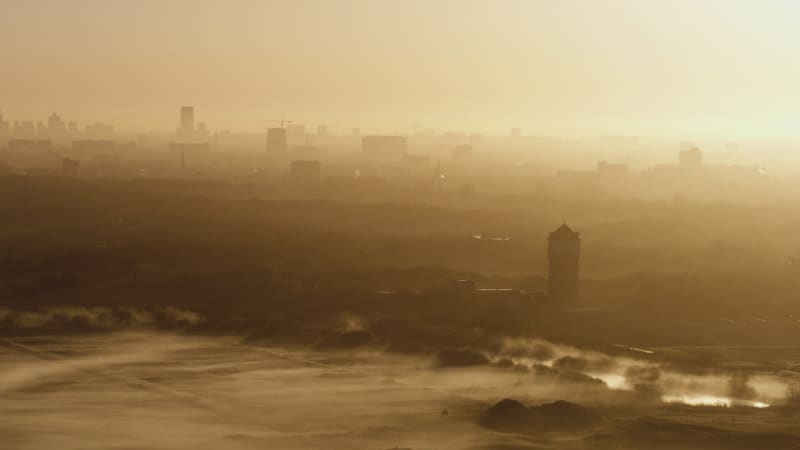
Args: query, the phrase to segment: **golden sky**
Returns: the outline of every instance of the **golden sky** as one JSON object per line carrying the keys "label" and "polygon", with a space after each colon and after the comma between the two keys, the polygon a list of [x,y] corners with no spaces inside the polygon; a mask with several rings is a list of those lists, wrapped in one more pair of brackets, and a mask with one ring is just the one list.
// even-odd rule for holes
{"label": "golden sky", "polygon": [[506,134],[511,126],[520,126],[528,134],[588,135],[601,133],[710,136],[796,136],[800,119],[800,2],[785,0],[315,0],[48,0],[0,0],[0,107],[9,119],[40,119],[54,110],[82,122],[109,121],[124,129],[174,129],[179,104],[196,105],[198,119],[211,127],[253,131],[264,126],[256,120],[286,117],[311,125],[324,124],[343,132],[356,125],[368,130],[409,132],[422,127]]}

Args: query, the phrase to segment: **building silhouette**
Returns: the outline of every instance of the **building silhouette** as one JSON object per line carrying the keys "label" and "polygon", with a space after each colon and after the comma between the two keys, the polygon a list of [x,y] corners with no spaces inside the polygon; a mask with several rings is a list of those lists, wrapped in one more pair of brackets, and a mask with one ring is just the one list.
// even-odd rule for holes
{"label": "building silhouette", "polygon": [[267,134],[266,149],[268,154],[277,155],[282,155],[288,153],[288,148],[287,133],[285,128],[280,127],[278,128],[269,128]]}
{"label": "building silhouette", "polygon": [[0,141],[4,141],[1,143],[5,143],[10,136],[11,132],[10,124],[8,121],[4,121],[3,118],[2,111],[0,111]]}
{"label": "building silhouette", "polygon": [[549,266],[548,281],[548,296],[562,298],[576,298],[579,294],[579,269],[580,247],[580,233],[574,231],[564,222],[558,229],[550,233],[548,239],[548,262]]}
{"label": "building silhouette", "polygon": [[408,143],[406,138],[402,136],[392,136],[373,135],[362,137],[362,154],[369,159],[378,161],[389,162],[398,162],[404,160],[407,152]]}
{"label": "building silhouette", "polygon": [[702,167],[703,156],[701,151],[697,146],[693,146],[690,148],[679,152],[679,164],[680,168],[685,170],[698,169]]}
{"label": "building silhouette", "polygon": [[48,124],[47,126],[50,137],[57,137],[65,134],[67,130],[66,122],[63,121],[54,111],[48,118]]}
{"label": "building silhouette", "polygon": [[180,109],[180,124],[179,133],[186,136],[191,136],[195,129],[194,124],[194,107],[190,106],[182,106]]}

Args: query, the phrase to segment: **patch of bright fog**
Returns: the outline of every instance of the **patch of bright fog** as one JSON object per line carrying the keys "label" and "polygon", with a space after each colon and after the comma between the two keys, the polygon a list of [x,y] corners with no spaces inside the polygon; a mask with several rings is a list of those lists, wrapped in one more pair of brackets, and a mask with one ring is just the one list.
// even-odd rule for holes
{"label": "patch of bright fog", "polygon": [[[600,352],[588,351],[565,345],[557,345],[536,339],[507,339],[501,354],[508,355],[514,363],[533,368],[537,364],[552,368],[558,365],[559,360],[570,358],[584,362],[587,367],[583,373],[604,382],[608,388],[614,390],[633,391],[637,382],[631,375],[636,370],[649,369],[656,374],[656,379],[648,381],[662,390],[661,401],[668,403],[678,403],[693,406],[738,407],[769,408],[772,404],[780,402],[784,399],[787,391],[787,383],[776,376],[758,375],[748,379],[748,384],[757,393],[758,399],[749,399],[736,398],[729,395],[729,386],[730,374],[689,375],[664,369],[657,364],[626,357],[611,357]],[[655,351],[633,347],[618,346],[639,353],[650,355]],[[546,358],[541,353],[547,353]]]}
{"label": "patch of bright fog", "polygon": [[[225,449],[244,450],[270,448],[295,449],[412,448],[416,449],[465,448],[493,445],[505,437],[478,427],[473,418],[490,404],[508,396],[533,402],[563,399],[582,403],[591,402],[599,389],[576,386],[571,387],[528,372],[486,367],[434,370],[429,359],[384,354],[372,351],[339,353],[248,345],[235,338],[204,338],[154,334],[119,334],[111,335],[50,338],[0,339],[0,434],[7,449],[66,448],[97,449],[118,448]],[[517,360],[556,365],[559,358],[570,355],[588,360],[590,368],[606,368],[594,374],[615,389],[631,389],[628,369],[645,364],[629,357],[609,359],[607,355],[541,342],[516,342],[504,349]],[[719,404],[726,381],[723,377],[691,377],[661,372],[658,382],[663,385],[665,397],[689,404]],[[514,345],[532,345],[527,354],[512,351]],[[538,352],[546,343],[549,353]],[[753,379],[760,384],[769,380]]]}
{"label": "patch of bright fog", "polygon": [[369,352],[353,353],[313,352],[296,349],[247,345],[235,339],[139,334],[119,334],[89,337],[25,338],[0,340],[0,418],[1,447],[22,450],[48,448],[106,449],[111,448],[227,449],[381,449],[398,447],[420,449],[474,447],[498,439],[474,423],[474,415],[500,396],[519,394],[525,388],[509,389],[521,376],[499,373],[495,379],[470,370],[433,371],[428,360]]}
{"label": "patch of bright fog", "polygon": [[669,395],[661,397],[665,403],[678,403],[693,406],[704,406],[723,407],[728,408],[734,406],[741,406],[759,408],[768,408],[770,405],[766,403],[755,401],[740,400],[724,397],[719,397],[707,395],[693,395],[674,396]]}

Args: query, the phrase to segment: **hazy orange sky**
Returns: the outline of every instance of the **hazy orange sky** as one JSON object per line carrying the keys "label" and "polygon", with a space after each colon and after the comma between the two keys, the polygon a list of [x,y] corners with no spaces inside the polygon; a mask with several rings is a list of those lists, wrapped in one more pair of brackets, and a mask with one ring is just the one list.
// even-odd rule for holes
{"label": "hazy orange sky", "polygon": [[770,0],[583,0],[416,0],[394,1],[370,0],[129,0],[0,0],[0,104],[7,119],[42,119],[53,110],[81,122],[108,121],[123,129],[175,129],[179,104],[196,105],[199,119],[212,127],[254,131],[264,126],[256,120],[284,116],[313,126],[322,122],[341,132],[357,125],[368,130],[409,132],[421,127],[499,133],[517,125],[529,134],[560,134],[633,133],[646,135],[759,136],[796,136],[800,115],[800,2]]}

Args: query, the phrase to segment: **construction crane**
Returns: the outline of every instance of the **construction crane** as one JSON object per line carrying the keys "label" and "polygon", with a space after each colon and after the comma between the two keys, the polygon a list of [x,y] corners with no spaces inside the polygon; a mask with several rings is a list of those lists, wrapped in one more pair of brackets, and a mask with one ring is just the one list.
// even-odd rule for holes
{"label": "construction crane", "polygon": [[[279,119],[281,120],[271,119],[265,119],[259,120],[259,122],[276,123],[280,123],[280,126],[282,129],[285,128],[285,124],[290,124],[294,123],[290,120],[286,120],[283,118]],[[305,142],[305,145],[310,145],[311,143],[308,133],[303,134]]]}

